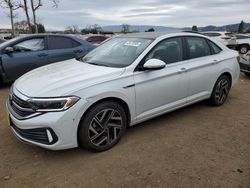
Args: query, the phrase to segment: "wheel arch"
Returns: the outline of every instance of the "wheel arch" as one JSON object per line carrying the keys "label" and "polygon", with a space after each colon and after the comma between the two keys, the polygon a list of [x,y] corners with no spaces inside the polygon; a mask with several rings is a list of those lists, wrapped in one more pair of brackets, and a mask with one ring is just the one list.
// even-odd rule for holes
{"label": "wheel arch", "polygon": [[248,46],[248,48],[250,48],[250,44],[248,43],[242,43],[237,45],[237,50],[239,50],[241,46]]}
{"label": "wheel arch", "polygon": [[231,83],[230,88],[232,85],[232,74],[229,72],[225,72],[221,74],[218,78],[218,79],[222,76],[224,75],[228,77],[230,80],[230,85]]}

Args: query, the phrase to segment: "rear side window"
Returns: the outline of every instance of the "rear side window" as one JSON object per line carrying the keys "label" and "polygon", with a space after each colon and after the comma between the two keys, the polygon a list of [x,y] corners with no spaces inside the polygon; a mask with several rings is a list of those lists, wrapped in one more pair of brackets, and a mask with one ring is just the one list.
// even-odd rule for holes
{"label": "rear side window", "polygon": [[198,37],[186,37],[187,45],[187,50],[189,54],[189,59],[197,58],[206,56],[211,55],[210,48],[208,45],[208,42],[207,44],[206,39]]}
{"label": "rear side window", "polygon": [[212,53],[213,54],[217,54],[221,52],[223,50],[221,48],[216,45],[216,44],[209,40],[207,40],[209,45],[210,45]]}
{"label": "rear side window", "polygon": [[161,41],[157,44],[150,53],[146,56],[145,61],[145,62],[149,60],[150,59],[158,59],[163,61],[167,64],[178,62],[183,60],[182,41],[182,39],[180,38],[172,38]]}
{"label": "rear side window", "polygon": [[50,36],[49,39],[49,48],[50,50],[55,49],[62,49],[73,48],[79,46],[80,44],[76,41],[70,38],[57,36]]}

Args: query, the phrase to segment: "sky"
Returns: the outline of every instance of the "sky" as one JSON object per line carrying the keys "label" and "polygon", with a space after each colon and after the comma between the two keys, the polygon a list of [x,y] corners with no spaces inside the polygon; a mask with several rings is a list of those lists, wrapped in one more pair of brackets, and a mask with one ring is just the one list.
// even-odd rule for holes
{"label": "sky", "polygon": [[[120,25],[124,23],[132,25],[157,25],[175,27],[190,27],[194,25],[200,26],[215,25],[219,26],[234,23],[239,23],[242,19],[246,22],[250,22],[250,0],[60,0],[58,8],[53,8],[52,5],[51,0],[43,0],[43,6],[37,12],[38,20],[45,25],[46,29],[57,30],[63,30],[68,26],[77,25],[81,28],[85,28],[87,25],[98,24],[102,26],[111,25]],[[0,28],[10,28],[10,21],[8,17],[8,9],[4,9],[0,8]],[[24,11],[20,9],[16,11],[17,17],[14,21],[20,21],[25,19]]]}

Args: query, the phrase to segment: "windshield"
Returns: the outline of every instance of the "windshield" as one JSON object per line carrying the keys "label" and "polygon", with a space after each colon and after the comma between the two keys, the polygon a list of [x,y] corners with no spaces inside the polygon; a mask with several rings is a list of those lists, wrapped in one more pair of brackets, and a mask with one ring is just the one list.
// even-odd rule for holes
{"label": "windshield", "polygon": [[137,57],[147,48],[152,41],[152,40],[148,39],[138,38],[114,38],[104,43],[86,55],[82,60],[83,62],[102,66],[115,67],[119,68],[128,66],[128,65],[132,64]]}

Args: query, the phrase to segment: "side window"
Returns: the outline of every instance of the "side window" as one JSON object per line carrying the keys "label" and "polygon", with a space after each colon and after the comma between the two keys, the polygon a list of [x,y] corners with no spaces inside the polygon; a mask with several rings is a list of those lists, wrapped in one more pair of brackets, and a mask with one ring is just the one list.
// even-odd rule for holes
{"label": "side window", "polygon": [[49,39],[49,48],[50,50],[57,49],[63,49],[72,48],[80,45],[77,42],[70,38],[57,36],[50,36]]}
{"label": "side window", "polygon": [[221,52],[222,51],[221,48],[216,45],[216,44],[209,40],[207,40],[211,48],[213,54],[217,54]]}
{"label": "side window", "polygon": [[189,59],[197,58],[205,56],[211,55],[210,49],[207,42],[206,43],[206,39],[198,37],[188,37],[186,38],[187,40],[187,48],[189,49],[187,49],[189,53]]}
{"label": "side window", "polygon": [[44,38],[34,38],[36,39],[31,39],[23,41],[14,45],[13,47],[15,51],[15,52],[19,52],[36,51],[40,51],[45,49]]}
{"label": "side window", "polygon": [[170,38],[172,39],[167,39],[157,44],[153,49],[146,57],[145,61],[146,61],[150,59],[158,59],[163,61],[167,64],[168,64],[181,61],[183,60],[182,41],[181,38]]}

